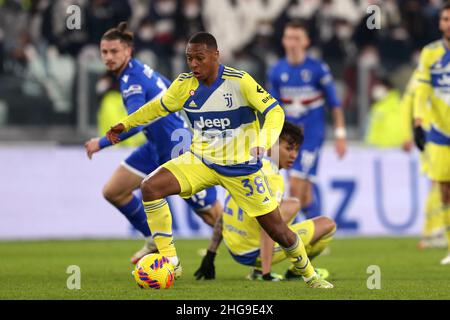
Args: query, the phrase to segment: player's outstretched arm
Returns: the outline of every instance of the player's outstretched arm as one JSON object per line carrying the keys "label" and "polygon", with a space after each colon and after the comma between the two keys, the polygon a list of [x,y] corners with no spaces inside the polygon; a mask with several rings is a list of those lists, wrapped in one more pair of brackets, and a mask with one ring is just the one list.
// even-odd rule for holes
{"label": "player's outstretched arm", "polygon": [[123,123],[119,123],[111,127],[111,128],[106,134],[106,138],[113,144],[115,144],[119,142],[120,140],[119,135],[123,132],[125,131],[125,126]]}
{"label": "player's outstretched arm", "polygon": [[119,123],[114,126],[107,132],[106,137],[112,144],[119,143],[117,142],[121,141],[120,136],[123,132],[128,132],[130,129],[147,124],[158,118],[166,116],[171,113],[182,109],[182,106],[177,105],[174,109],[170,109],[164,104],[163,99],[167,96],[163,96],[160,100],[153,100],[147,103],[140,108],[136,111],[125,118]]}

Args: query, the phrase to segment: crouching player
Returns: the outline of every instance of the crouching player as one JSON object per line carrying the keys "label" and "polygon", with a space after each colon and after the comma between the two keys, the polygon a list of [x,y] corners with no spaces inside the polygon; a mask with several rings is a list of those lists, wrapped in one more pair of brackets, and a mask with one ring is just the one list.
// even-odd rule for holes
{"label": "crouching player", "polygon": [[[286,255],[279,245],[272,240],[260,226],[255,218],[248,215],[239,207],[227,192],[225,196],[224,212],[221,218],[217,220],[209,247],[200,267],[195,274],[196,278],[215,279],[214,257],[222,238],[232,257],[239,263],[250,266],[254,268],[249,278],[278,281],[283,277],[270,272],[272,265],[287,259]],[[287,169],[292,166],[298,154],[300,145],[303,141],[303,133],[299,127],[286,121],[279,137],[279,143],[274,145],[268,152],[269,157],[263,160],[263,170],[268,179],[268,183],[280,204],[281,217],[288,225],[292,222],[300,207],[300,202],[295,198],[282,199],[285,189],[283,176],[279,174],[279,169]],[[310,260],[317,256],[328,246],[336,229],[334,221],[326,217],[323,216],[290,225],[290,229],[299,235],[305,246],[307,254]],[[302,279],[299,275],[288,269],[285,275],[286,279]],[[323,277],[327,277],[328,271],[324,269],[316,269],[317,273]]]}

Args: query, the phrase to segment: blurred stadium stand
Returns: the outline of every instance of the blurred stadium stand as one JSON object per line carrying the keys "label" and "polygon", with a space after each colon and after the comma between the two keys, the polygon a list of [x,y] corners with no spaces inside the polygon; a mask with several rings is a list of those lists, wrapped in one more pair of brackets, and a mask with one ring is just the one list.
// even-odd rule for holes
{"label": "blurred stadium stand", "polygon": [[[223,63],[248,71],[261,83],[265,83],[265,76],[269,66],[283,54],[280,41],[285,21],[296,18],[304,20],[309,27],[312,39],[311,54],[321,57],[329,64],[336,79],[349,127],[350,138],[362,142],[368,121],[369,109],[372,103],[371,90],[379,78],[388,77],[397,89],[403,89],[416,63],[420,47],[440,37],[437,25],[440,0],[209,0],[70,0],[0,0],[0,142],[9,142],[42,140],[63,144],[78,144],[96,133],[96,117],[102,95],[108,90],[99,82],[105,71],[99,58],[98,43],[103,32],[126,19],[135,33],[135,52],[138,57],[170,78],[185,70],[184,50],[187,39],[194,32],[206,29],[217,37]],[[370,30],[366,27],[367,7],[373,3],[381,7],[381,30]],[[66,29],[67,7],[74,4],[81,8],[81,30]]]}

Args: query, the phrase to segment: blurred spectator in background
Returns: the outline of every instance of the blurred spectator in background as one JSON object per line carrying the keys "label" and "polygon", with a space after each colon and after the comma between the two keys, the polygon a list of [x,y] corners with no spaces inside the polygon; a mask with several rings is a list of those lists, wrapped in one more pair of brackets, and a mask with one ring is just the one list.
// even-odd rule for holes
{"label": "blurred spectator in background", "polygon": [[[98,135],[103,136],[111,127],[113,125],[128,115],[123,104],[122,96],[119,90],[115,77],[109,73],[102,76],[98,81],[96,85],[96,91],[100,105],[97,115],[97,121]],[[142,132],[141,132],[123,141],[116,147],[135,147],[141,145],[146,142],[146,138]]]}
{"label": "blurred spectator in background", "polygon": [[[154,40],[156,31],[154,23],[147,17],[142,20],[137,29],[135,40],[135,53],[146,63],[155,67],[159,67],[157,54],[158,50],[158,46]],[[168,71],[166,68],[166,73]]]}
{"label": "blurred spectator in background", "polygon": [[[369,96],[368,88],[356,87],[363,81],[360,68],[376,69],[384,73],[392,73],[391,79],[399,89],[405,86],[419,50],[423,45],[440,37],[437,21],[442,0],[201,0],[33,0],[2,0],[0,4],[0,75],[7,72],[10,86],[16,86],[17,90],[9,87],[9,92],[21,90],[23,96],[30,95],[35,98],[50,99],[52,114],[43,116],[48,123],[55,123],[55,119],[65,119],[66,123],[75,124],[78,104],[77,100],[88,101],[93,99],[80,99],[80,89],[76,81],[84,69],[78,63],[91,64],[83,53],[89,45],[96,45],[104,31],[123,20],[128,20],[136,36],[136,57],[154,66],[169,78],[185,70],[184,51],[186,39],[193,33],[203,30],[213,33],[221,43],[221,60],[235,67],[249,70],[259,82],[264,82],[268,66],[285,53],[279,41],[285,24],[294,19],[301,19],[311,32],[311,45],[309,52],[312,56],[328,61],[350,123],[354,125],[361,124],[368,103],[361,105],[360,95]],[[69,30],[66,25],[67,9],[70,5],[79,6],[81,14],[81,29]],[[378,14],[366,9],[375,4],[379,9],[381,28],[369,29],[367,23]],[[12,99],[14,111],[19,108],[30,109],[35,107]]]}
{"label": "blurred spectator in background", "polygon": [[[55,1],[41,1],[40,3],[39,12],[36,14],[41,16],[40,20],[42,36],[47,46],[55,47],[59,53],[68,54],[72,56],[76,56],[87,42],[90,36],[89,31],[87,28],[87,22],[85,12],[83,12],[88,4],[87,0],[77,0],[73,1],[67,0],[59,0]],[[67,14],[67,7],[71,5],[77,5],[81,10],[81,28],[72,30],[68,29],[66,24]]]}
{"label": "blurred spectator in background", "polygon": [[[148,43],[151,36],[152,40],[152,50],[158,58],[159,62],[154,65],[161,73],[171,78],[172,73],[172,58],[174,54],[174,45],[176,38],[177,10],[178,9],[176,0],[153,0],[150,4],[149,13],[145,19],[144,29],[147,33],[145,34],[148,38],[147,41]],[[141,36],[142,34],[142,24],[141,26]]]}
{"label": "blurred spectator in background", "polygon": [[23,1],[13,0],[5,0],[0,3],[0,41],[2,44],[3,53],[8,64],[7,68],[11,70],[17,70],[17,68],[22,69],[26,62],[24,47],[27,41],[26,34],[27,26],[29,18],[29,11],[30,7],[24,4]]}
{"label": "blurred spectator in background", "polygon": [[[255,0],[225,0],[221,1],[213,0],[203,0],[204,8],[203,12],[206,31],[213,33],[221,45],[220,52],[222,61],[236,67],[233,54],[236,53],[240,56],[242,55],[242,49],[249,44],[253,40],[261,21],[272,21],[279,16],[286,7],[289,2],[288,0],[267,1]],[[264,79],[255,79],[262,82]]]}
{"label": "blurred spectator in background", "polygon": [[88,35],[88,43],[97,45],[99,42],[104,32],[116,25],[120,22],[129,20],[131,16],[131,8],[128,1],[120,0],[89,0],[86,8],[86,28]]}
{"label": "blurred spectator in background", "polygon": [[205,30],[202,14],[202,0],[182,0],[177,20],[176,33],[176,40],[186,43],[191,35],[197,32]]}
{"label": "blurred spectator in background", "polygon": [[194,33],[205,30],[203,18],[203,0],[181,0],[181,2],[176,25],[176,39],[174,45],[174,54],[172,68],[172,74],[178,74],[183,72],[188,68],[185,60],[185,50],[188,39]]}
{"label": "blurred spectator in background", "polygon": [[371,107],[369,115],[368,126],[365,142],[370,145],[382,148],[391,147],[399,147],[403,145],[404,141],[408,139],[407,132],[405,132],[403,124],[404,120],[404,115],[401,109],[401,98],[400,91],[393,86],[389,79],[385,78],[381,78],[376,85],[373,86],[372,91],[372,98],[374,102]]}

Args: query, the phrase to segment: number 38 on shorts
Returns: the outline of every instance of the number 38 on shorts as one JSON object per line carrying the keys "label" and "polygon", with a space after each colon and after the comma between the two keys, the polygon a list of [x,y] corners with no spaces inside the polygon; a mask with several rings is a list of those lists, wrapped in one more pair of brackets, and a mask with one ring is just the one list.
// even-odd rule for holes
{"label": "number 38 on shorts", "polygon": [[252,182],[250,179],[244,179],[241,181],[244,187],[248,189],[249,192],[245,194],[248,197],[253,195],[255,190],[260,194],[263,194],[266,190],[265,183],[264,185],[265,181],[261,176],[258,176],[254,177]]}

